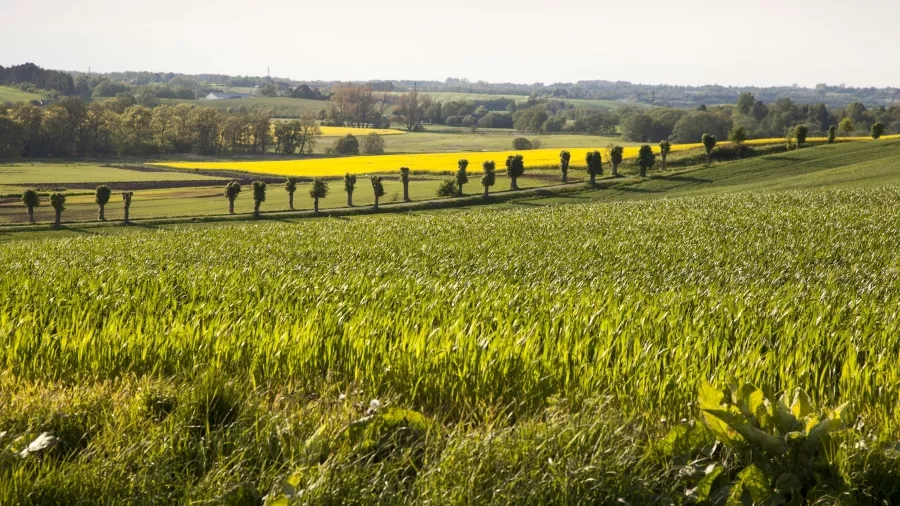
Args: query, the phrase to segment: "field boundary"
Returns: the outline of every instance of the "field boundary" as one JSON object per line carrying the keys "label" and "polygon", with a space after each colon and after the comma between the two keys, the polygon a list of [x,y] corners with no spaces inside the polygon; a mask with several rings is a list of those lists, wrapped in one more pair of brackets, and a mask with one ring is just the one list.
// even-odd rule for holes
{"label": "field boundary", "polygon": [[[636,177],[626,176],[614,179],[610,178],[599,180],[595,186],[591,187],[582,182],[577,182],[518,190],[506,190],[493,193],[486,199],[479,195],[407,202],[382,203],[377,210],[372,205],[323,209],[317,214],[311,210],[261,212],[260,218],[254,218],[252,214],[189,216],[153,219],[140,219],[130,220],[129,226],[147,226],[198,223],[233,222],[255,222],[268,220],[343,217],[386,214],[482,206],[508,202],[523,198],[555,196],[607,189],[622,185],[634,184],[649,178],[642,179]],[[59,230],[74,229],[122,227],[122,223],[118,221],[72,221],[63,223]],[[48,224],[45,222],[40,224],[18,224],[0,225],[0,232],[48,231]],[[673,171],[664,175],[672,175],[677,173]]]}

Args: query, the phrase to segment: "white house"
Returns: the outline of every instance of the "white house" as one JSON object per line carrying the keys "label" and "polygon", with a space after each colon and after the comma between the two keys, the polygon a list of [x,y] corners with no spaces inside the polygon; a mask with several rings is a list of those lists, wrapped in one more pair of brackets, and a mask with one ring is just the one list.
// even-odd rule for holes
{"label": "white house", "polygon": [[247,93],[225,92],[210,92],[205,98],[210,100],[231,99],[236,99],[247,98],[251,96],[251,95]]}

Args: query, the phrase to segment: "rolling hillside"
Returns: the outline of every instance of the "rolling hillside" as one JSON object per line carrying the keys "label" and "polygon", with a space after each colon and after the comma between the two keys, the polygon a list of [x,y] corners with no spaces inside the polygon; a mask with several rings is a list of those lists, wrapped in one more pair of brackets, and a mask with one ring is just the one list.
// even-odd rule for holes
{"label": "rolling hillside", "polygon": [[657,170],[651,171],[651,178],[641,181],[625,181],[611,188],[598,190],[587,190],[574,195],[527,200],[532,203],[576,203],[588,201],[611,201],[652,199],[687,196],[715,195],[749,191],[760,192],[828,188],[882,187],[900,185],[900,139],[875,141],[865,141],[810,147],[800,150],[733,162],[719,163],[712,166],[674,172],[667,174]]}
{"label": "rolling hillside", "polygon": [[39,100],[43,98],[39,95],[23,91],[13,87],[0,86],[0,103],[9,102],[15,103],[26,102],[33,100]]}

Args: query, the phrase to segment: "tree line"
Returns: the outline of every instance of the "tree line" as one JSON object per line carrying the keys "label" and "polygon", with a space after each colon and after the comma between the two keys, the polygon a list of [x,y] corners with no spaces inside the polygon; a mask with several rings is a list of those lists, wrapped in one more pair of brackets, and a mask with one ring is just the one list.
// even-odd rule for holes
{"label": "tree line", "polygon": [[24,157],[65,157],[194,153],[206,155],[237,154],[262,154],[273,151],[281,154],[312,153],[321,131],[314,118],[308,115],[296,120],[276,122],[273,128],[272,113],[259,109],[248,112],[223,112],[213,108],[182,104],[173,106],[161,105],[152,109],[142,105],[124,105],[115,101],[86,103],[79,97],[65,97],[47,107],[39,107],[32,104],[18,104],[9,109],[0,106],[0,158]]}
{"label": "tree line", "polygon": [[[464,197],[463,186],[469,182],[468,160],[460,159],[454,177],[441,183],[436,192],[438,197]],[[505,162],[506,174],[510,181],[509,191],[519,191],[518,180],[524,176],[526,168],[523,154],[509,155]],[[490,198],[490,190],[496,183],[496,165],[493,160],[483,161],[480,182],[483,189],[481,196],[485,199]],[[322,178],[314,178],[311,182],[308,193],[314,204],[314,214],[320,214],[319,200],[325,198],[330,192],[329,182]],[[590,185],[596,185],[596,177],[603,174],[603,161],[600,151],[596,150],[587,154],[585,162]],[[265,181],[252,181],[250,186],[254,203],[253,217],[258,219],[261,215],[261,206],[267,199],[268,185]],[[98,207],[98,221],[106,222],[105,211],[114,193],[108,185],[101,185],[95,189],[95,202]],[[20,198],[25,207],[31,224],[35,224],[34,209],[44,204],[40,195],[35,189],[26,189]],[[225,185],[223,194],[227,201],[229,214],[235,214],[235,202],[245,189],[238,181],[230,181]],[[56,213],[52,228],[60,228],[66,200],[65,193],[55,192],[49,195],[49,203]],[[656,156],[648,144],[641,147],[638,159],[641,178],[654,165]],[[386,193],[384,187],[384,175],[370,175],[368,179],[375,199],[373,209],[379,209],[380,200]],[[343,188],[347,196],[347,207],[354,207],[353,196],[357,188],[357,174],[346,173],[343,179]],[[617,168],[621,162],[624,150],[621,146],[610,146],[607,154],[613,177],[618,177]],[[294,197],[301,179],[296,177],[287,177],[282,187],[287,192],[289,210],[294,212]],[[407,167],[400,167],[398,181],[403,185],[403,202],[411,202],[409,190],[411,170]],[[130,209],[135,192],[120,192],[124,209],[123,226],[130,224]],[[571,154],[564,149],[560,154],[560,166],[563,183],[567,183]],[[664,148],[663,161],[669,149]]]}

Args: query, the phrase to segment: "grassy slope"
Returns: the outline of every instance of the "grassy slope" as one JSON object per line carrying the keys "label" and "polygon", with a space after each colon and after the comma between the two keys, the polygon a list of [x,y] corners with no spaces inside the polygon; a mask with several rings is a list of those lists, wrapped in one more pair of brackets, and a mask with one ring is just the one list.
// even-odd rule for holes
{"label": "grassy slope", "polygon": [[244,99],[211,100],[203,99],[192,100],[174,99],[165,99],[160,102],[172,105],[186,103],[206,107],[212,107],[224,111],[228,109],[242,107],[248,110],[255,108],[273,109],[278,116],[298,116],[307,112],[315,112],[328,107],[328,101],[322,101],[281,97],[252,97]]}
{"label": "grassy slope", "polygon": [[18,163],[14,164],[0,164],[0,181],[5,185],[18,185],[26,183],[51,184],[82,183],[99,183],[157,181],[174,181],[207,180],[220,179],[212,176],[195,175],[188,172],[144,172],[108,167],[92,164],[70,163]]}
{"label": "grassy slope", "polygon": [[[221,186],[207,187],[190,187],[154,190],[142,190],[135,193],[130,212],[133,220],[181,217],[195,217],[227,214],[228,205]],[[87,191],[67,197],[63,220],[70,223],[96,220],[97,209],[92,192]],[[0,198],[0,225],[28,223],[25,209],[18,197]],[[440,179],[414,180],[410,184],[410,197],[414,202],[435,199]],[[288,211],[288,195],[280,185],[273,184],[268,186],[267,199],[262,206],[263,211]],[[329,195],[320,201],[320,209],[325,210],[346,207],[346,196],[341,181],[329,181]],[[359,178],[353,200],[355,206],[371,206],[375,200],[367,179]],[[402,185],[395,177],[385,178],[384,184],[386,195],[380,199],[381,203],[401,202],[402,198]],[[251,189],[245,186],[243,191],[235,203],[235,213],[249,215],[254,210]],[[295,196],[295,210],[313,210],[313,200],[308,196],[309,184],[299,184]],[[116,196],[107,207],[106,216],[108,220],[115,222],[122,219],[123,211],[120,199]],[[54,217],[54,211],[45,198],[45,202],[34,211],[37,222],[51,222]],[[531,178],[523,178],[518,181],[521,188],[532,188],[546,185],[547,181]],[[477,177],[471,176],[469,184],[464,187],[466,195],[479,194],[481,190]],[[505,191],[509,184],[507,178],[499,176],[493,192]]]}
{"label": "grassy slope", "polygon": [[869,141],[832,145],[822,145],[792,152],[727,163],[678,172],[668,175],[654,170],[649,179],[631,184],[623,184],[609,190],[587,191],[572,196],[529,199],[529,202],[568,203],[590,201],[616,201],[719,194],[749,191],[761,192],[838,187],[846,188],[900,185],[900,140]]}
{"label": "grassy slope", "polygon": [[[542,148],[601,148],[612,142],[626,146],[634,146],[640,144],[624,141],[620,138],[583,135],[528,135],[509,130],[483,130],[476,133],[431,133],[427,132],[385,137],[385,149],[387,153],[424,153],[470,151],[500,151],[512,149],[512,141],[517,137],[524,137],[541,140]],[[322,142],[319,149],[327,147],[330,143]]]}
{"label": "grassy slope", "polygon": [[39,100],[43,98],[39,95],[22,91],[13,87],[0,86],[0,103],[7,102],[11,102],[15,103],[20,102],[27,102],[33,100]]}

